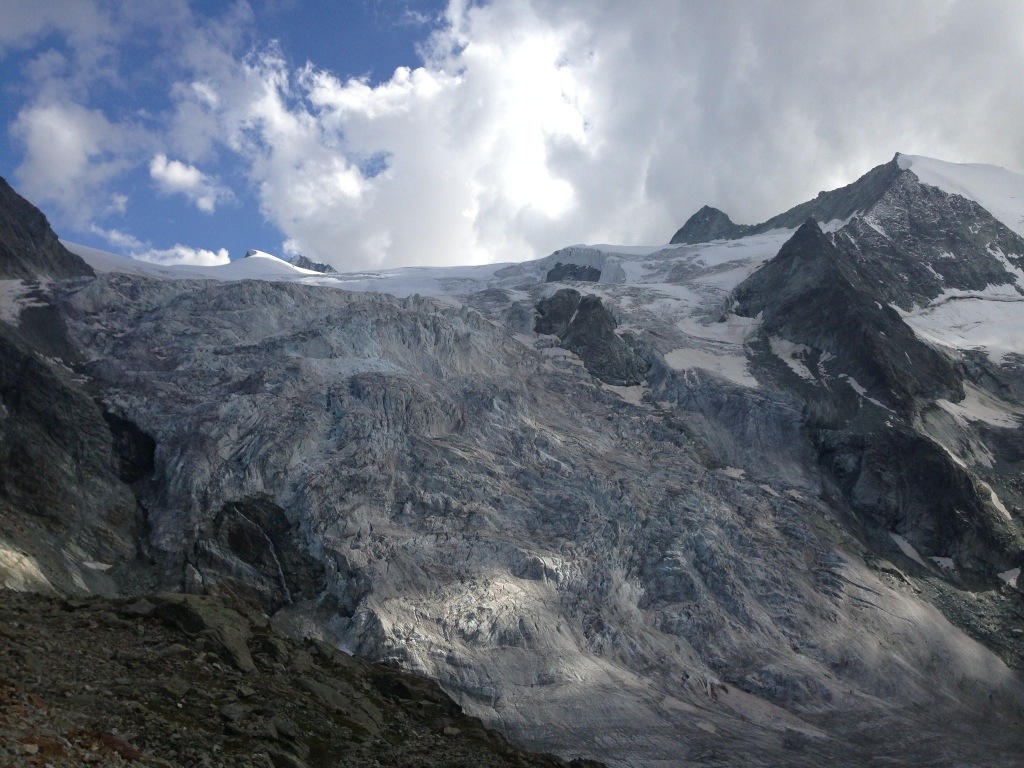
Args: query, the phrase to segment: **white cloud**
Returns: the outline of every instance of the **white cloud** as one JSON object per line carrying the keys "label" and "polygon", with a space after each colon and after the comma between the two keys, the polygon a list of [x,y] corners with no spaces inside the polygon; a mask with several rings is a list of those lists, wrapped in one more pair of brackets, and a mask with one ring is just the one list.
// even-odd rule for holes
{"label": "white cloud", "polygon": [[230,259],[228,250],[223,248],[214,251],[177,244],[167,249],[157,249],[134,235],[117,229],[105,229],[94,224],[88,227],[89,232],[107,241],[116,251],[142,261],[165,265],[217,266],[229,263]]}
{"label": "white cloud", "polygon": [[[140,136],[136,127],[98,113],[73,85],[60,85],[76,98],[40,100],[22,110],[14,130],[27,150],[19,172],[36,191],[85,217],[116,206],[112,186],[126,164],[147,165],[163,191],[185,194],[201,209],[211,210],[226,199],[224,186],[198,169],[214,161],[249,178],[265,218],[284,233],[285,248],[344,268],[512,260],[538,256],[571,242],[662,242],[705,202],[723,208],[739,222],[756,222],[852,178],[901,151],[1024,169],[1024,94],[1005,73],[1024,69],[1024,11],[1015,0],[909,2],[824,0],[796,8],[779,3],[580,0],[451,0],[442,23],[424,43],[422,67],[400,69],[382,83],[346,78],[312,65],[292,68],[287,57],[308,53],[280,51],[273,43],[238,56],[252,12],[240,3],[222,20],[198,20],[179,2],[160,18],[175,59],[162,63],[177,81],[166,86],[173,107]],[[130,3],[112,2],[86,26],[102,47],[117,36],[102,33],[102,19],[116,17],[120,31],[144,23]],[[22,21],[1,45],[15,45],[60,27],[52,13],[41,21]],[[59,57],[39,58],[34,70],[42,81],[72,66]]]}
{"label": "white cloud", "polygon": [[215,252],[199,248],[193,248],[179,244],[167,249],[149,249],[144,251],[132,252],[131,256],[136,259],[157,264],[168,265],[216,266],[230,263],[229,253],[224,247]]}
{"label": "white cloud", "polygon": [[176,160],[169,160],[165,154],[159,153],[152,158],[149,167],[149,174],[163,192],[170,194],[180,193],[184,195],[201,210],[207,213],[214,212],[218,203],[233,199],[232,193],[216,180],[205,174],[195,167]]}
{"label": "white cloud", "polygon": [[222,60],[198,72],[195,81],[175,87],[179,112],[189,117],[176,121],[181,144],[201,154],[203,136],[212,145],[220,140],[246,160],[265,215],[286,234],[285,248],[347,267],[524,259],[537,254],[537,245],[529,235],[552,227],[542,242],[554,248],[561,234],[552,225],[578,205],[573,183],[551,163],[554,153],[568,149],[586,152],[588,119],[583,110],[588,94],[574,67],[589,67],[590,51],[584,51],[579,63],[566,59],[574,29],[553,29],[532,17],[527,28],[508,29],[499,21],[478,41],[467,42],[456,55],[449,52],[461,32],[449,29],[448,46],[434,39],[433,50],[449,50],[431,57],[425,67],[397,70],[389,80],[375,87],[360,79],[343,80],[310,65],[293,72],[274,48],[248,58],[240,65]]}
{"label": "white cloud", "polygon": [[109,182],[130,166],[128,151],[140,140],[131,127],[110,122],[100,111],[71,102],[31,105],[20,112],[11,129],[12,135],[24,146],[24,157],[15,172],[23,195],[38,203],[50,202],[57,204],[79,227],[100,211],[125,209],[128,201],[124,195],[110,191]]}
{"label": "white cloud", "polygon": [[105,30],[109,29],[109,20],[104,18],[95,3],[83,1],[69,3],[64,0],[8,0],[4,5],[4,22],[0,27],[0,57],[13,48],[26,47],[45,35],[54,32],[95,40],[104,35]]}
{"label": "white cloud", "polygon": [[103,238],[112,246],[122,253],[139,252],[148,250],[149,246],[138,238],[131,234],[115,229],[105,229],[94,224],[88,226],[88,231],[93,234]]}

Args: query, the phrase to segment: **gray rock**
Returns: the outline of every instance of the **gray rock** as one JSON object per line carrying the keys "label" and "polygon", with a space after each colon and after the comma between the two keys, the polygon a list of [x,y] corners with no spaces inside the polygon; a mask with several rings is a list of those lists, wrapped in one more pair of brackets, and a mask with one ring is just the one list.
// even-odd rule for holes
{"label": "gray rock", "polygon": [[876,167],[851,184],[835,190],[820,192],[816,198],[801,204],[760,224],[754,225],[736,225],[724,212],[706,205],[695,214],[675,233],[670,242],[674,244],[693,244],[719,239],[735,239],[776,229],[790,229],[799,227],[810,218],[822,223],[848,219],[855,214],[866,210],[876,203],[890,187],[894,180],[906,172],[899,169],[898,155],[889,162]]}
{"label": "gray rock", "polygon": [[250,634],[248,622],[236,612],[225,607],[219,602],[195,595],[181,595],[163,594],[158,596],[155,614],[169,624],[192,635],[202,634],[210,640],[225,659],[242,672],[255,672],[256,668],[247,644]]}
{"label": "gray rock", "polygon": [[559,262],[546,273],[545,282],[562,282],[566,281],[591,282],[599,282],[601,275],[601,270],[595,267],[588,265],[566,264]]}
{"label": "gray rock", "polygon": [[584,296],[572,289],[560,289],[552,296],[536,304],[538,315],[535,326],[536,333],[557,335],[565,348],[579,355],[585,366],[595,377],[609,384],[624,386],[636,385],[642,381],[649,366],[629,343],[628,339],[616,334],[617,322],[598,297],[592,295]]}

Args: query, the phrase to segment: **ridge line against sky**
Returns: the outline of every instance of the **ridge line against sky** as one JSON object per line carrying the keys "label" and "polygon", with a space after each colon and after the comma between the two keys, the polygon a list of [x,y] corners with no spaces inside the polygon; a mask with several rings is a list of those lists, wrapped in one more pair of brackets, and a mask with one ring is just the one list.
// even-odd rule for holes
{"label": "ridge line against sky", "polygon": [[662,243],[703,203],[722,208],[737,222],[757,222],[854,178],[900,151],[958,162],[988,162],[1015,170],[1024,169],[1024,95],[1015,82],[1024,65],[1024,4],[1010,0],[913,2],[831,1],[786,3],[577,0],[369,0],[332,4],[282,0],[223,3],[135,3],[128,0],[7,0],[0,9],[0,74],[4,149],[0,173],[47,214],[63,238],[162,263],[217,264],[256,248],[285,256],[301,253],[344,270],[412,265],[519,261],[577,242]]}

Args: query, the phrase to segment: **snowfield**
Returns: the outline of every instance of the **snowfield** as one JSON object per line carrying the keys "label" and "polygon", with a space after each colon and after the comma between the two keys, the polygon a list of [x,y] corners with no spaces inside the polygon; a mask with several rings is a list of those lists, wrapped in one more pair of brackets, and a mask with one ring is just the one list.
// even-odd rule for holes
{"label": "snowfield", "polygon": [[[342,290],[385,293],[401,298],[418,295],[456,304],[487,289],[501,289],[514,298],[534,299],[570,285],[601,297],[619,317],[620,329],[637,328],[657,331],[665,343],[659,348],[671,366],[681,370],[699,369],[744,387],[758,387],[746,367],[744,342],[757,325],[755,321],[726,312],[730,292],[763,263],[773,258],[793,232],[784,229],[731,241],[717,241],[696,245],[643,246],[579,245],[564,248],[547,257],[532,262],[459,267],[420,267],[328,275],[301,269],[263,251],[221,266],[165,266],[134,260],[70,242],[63,243],[99,272],[121,272],[164,279],[257,280],[318,285]],[[598,283],[544,283],[547,272],[558,263],[596,267],[603,272]]]}

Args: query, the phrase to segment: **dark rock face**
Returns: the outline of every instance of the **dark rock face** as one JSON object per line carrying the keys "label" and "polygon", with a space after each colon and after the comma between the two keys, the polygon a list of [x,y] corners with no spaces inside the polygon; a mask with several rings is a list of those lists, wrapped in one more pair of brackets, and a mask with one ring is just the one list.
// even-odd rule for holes
{"label": "dark rock face", "polygon": [[123,481],[131,483],[141,479],[152,473],[155,467],[155,455],[156,443],[152,437],[141,430],[134,422],[110,412],[104,412],[104,416],[113,438],[113,448],[119,462],[119,475]]}
{"label": "dark rock face", "polygon": [[738,225],[732,222],[729,216],[720,210],[709,206],[704,206],[688,220],[674,235],[670,240],[670,244],[692,244],[721,239],[735,239],[751,233],[752,228],[748,225]]}
{"label": "dark rock face", "polygon": [[592,295],[584,296],[572,289],[562,289],[537,304],[538,316],[535,327],[536,333],[557,335],[563,347],[579,355],[588,371],[606,383],[621,386],[641,384],[649,366],[629,342],[615,333],[617,322],[598,297]]}
{"label": "dark rock face", "polygon": [[[906,286],[906,280],[893,281],[891,273],[901,265],[915,263],[905,255],[886,266],[888,281],[878,278],[879,261],[873,255],[840,248],[809,219],[773,259],[736,288],[737,313],[763,317],[759,333],[765,349],[773,336],[806,345],[808,369],[815,372],[816,383],[789,381],[806,401],[805,425],[822,467],[832,476],[846,501],[867,527],[881,534],[899,533],[927,556],[951,557],[966,572],[991,576],[1014,565],[1024,556],[1024,540],[1014,524],[992,505],[990,492],[969,469],[957,463],[941,445],[912,428],[919,410],[938,399],[961,401],[964,396],[962,371],[947,357],[922,342],[886,302],[893,285]],[[870,401],[853,395],[853,386],[865,388]]]}
{"label": "dark rock face", "polygon": [[1024,554],[1023,542],[1012,523],[986,502],[987,494],[970,471],[956,463],[941,447],[926,437],[905,428],[893,428],[868,431],[862,429],[816,430],[813,435],[820,451],[819,460],[834,477],[855,511],[878,531],[900,533],[926,556],[935,555],[952,558],[962,570],[978,574],[992,574],[1012,567]]}
{"label": "dark rock face", "polygon": [[733,223],[726,214],[716,209],[706,206],[692,216],[672,238],[671,243],[693,244],[716,239],[735,239],[772,230],[798,227],[809,218],[822,222],[845,219],[869,207],[883,195],[894,179],[903,173],[895,157],[890,162],[876,167],[853,183],[835,190],[821,192],[815,199],[801,204],[760,224],[754,225],[738,225]]}
{"label": "dark rock face", "polygon": [[881,398],[909,408],[915,397],[963,399],[962,381],[953,364],[945,357],[920,341],[894,310],[877,301],[876,294],[846,255],[838,250],[813,220],[808,220],[782,248],[777,256],[736,288],[737,313],[752,317],[763,314],[762,334],[779,336],[833,356],[828,368],[834,373],[848,375]]}
{"label": "dark rock face", "polygon": [[130,429],[118,427],[121,439],[113,434],[101,408],[66,369],[47,361],[0,328],[0,528],[0,536],[37,560],[55,588],[76,590],[61,551],[71,543],[91,560],[109,564],[131,559],[135,553],[136,500],[124,478],[138,477],[145,463],[128,462],[115,448]]}
{"label": "dark rock face", "polygon": [[560,262],[547,272],[545,282],[575,281],[584,282],[599,282],[602,271],[594,266],[571,264],[564,264]]}
{"label": "dark rock face", "polygon": [[307,257],[302,255],[298,255],[289,259],[289,263],[297,267],[326,274],[339,274],[335,268],[328,264],[313,261]]}
{"label": "dark rock face", "polygon": [[93,270],[81,258],[67,250],[59,241],[42,212],[15,192],[5,180],[0,177],[0,279],[58,279],[94,275]]}
{"label": "dark rock face", "polygon": [[538,313],[534,329],[536,333],[555,335],[561,338],[567,333],[571,322],[574,318],[581,299],[581,294],[573,289],[561,289],[550,297],[539,302],[536,308]]}
{"label": "dark rock face", "polygon": [[326,587],[324,565],[304,551],[295,525],[289,522],[283,510],[268,498],[253,498],[225,504],[199,535],[188,562],[198,570],[205,593],[228,595],[257,604],[270,613],[295,602],[316,597]]}
{"label": "dark rock face", "polygon": [[1006,270],[1006,261],[1018,268],[1024,266],[1024,240],[971,200],[919,183],[912,172],[906,171],[894,179],[867,215],[854,219],[831,239],[845,253],[847,262],[856,264],[857,272],[870,284],[881,303],[893,303],[905,310],[928,303],[946,289],[982,292],[987,286],[1013,283],[1013,276]]}

